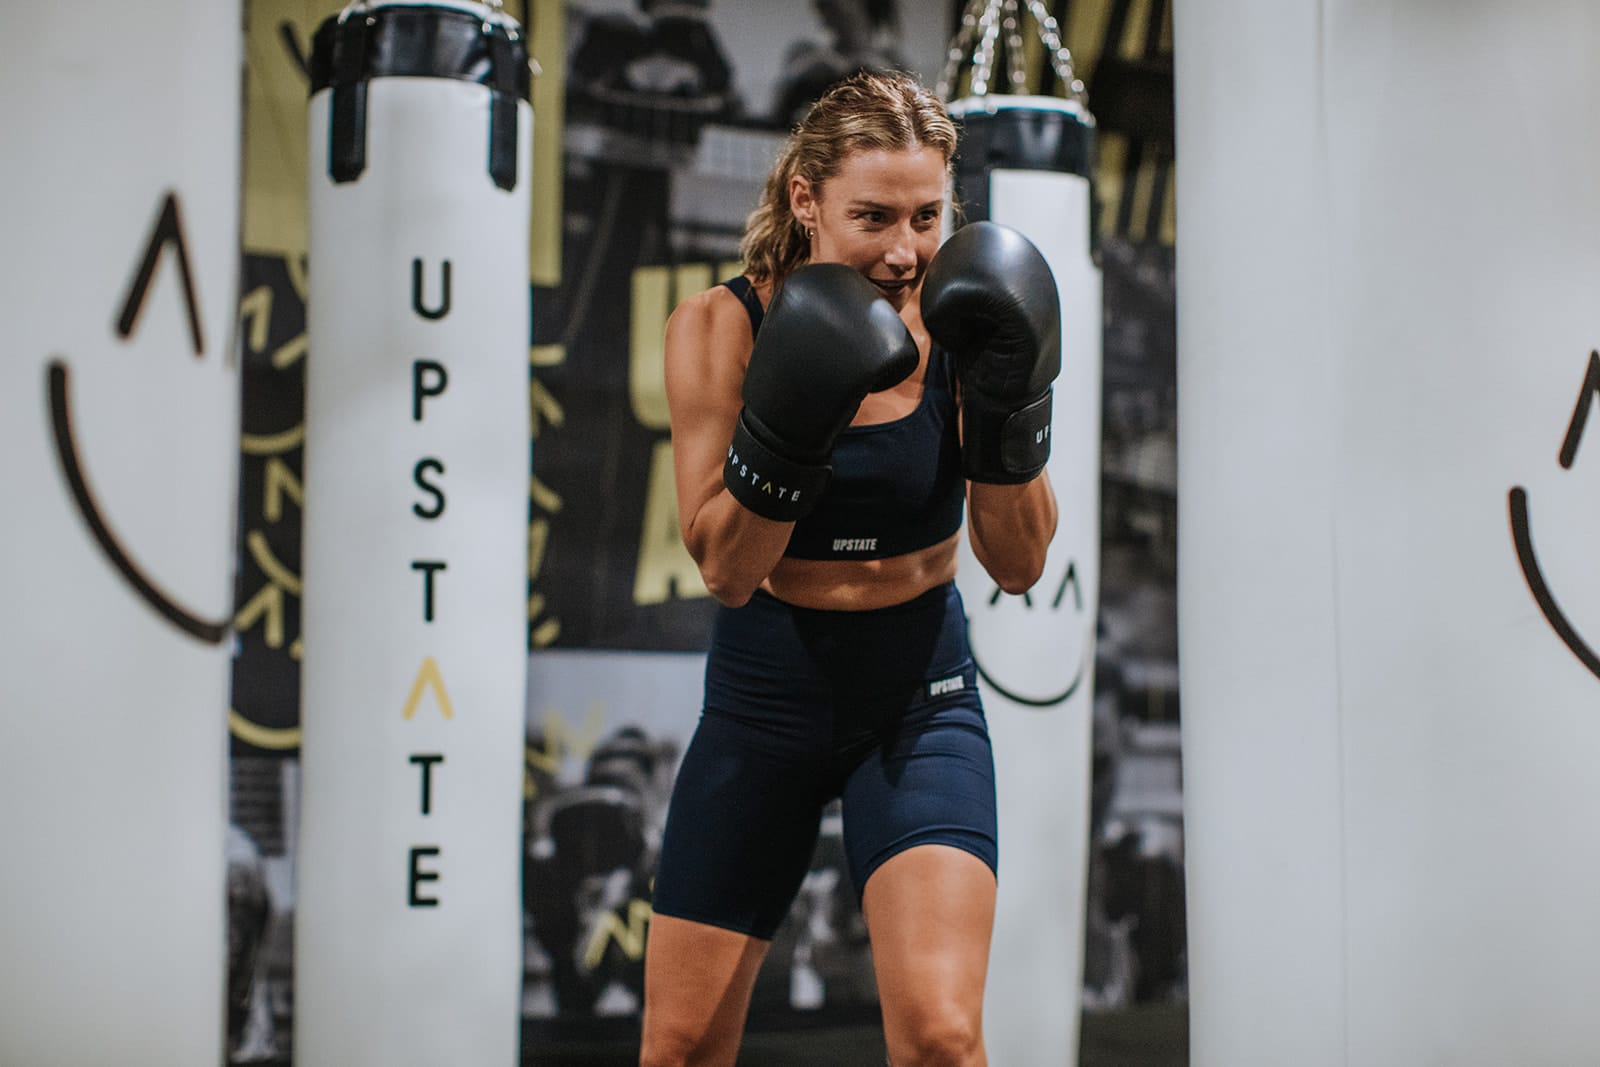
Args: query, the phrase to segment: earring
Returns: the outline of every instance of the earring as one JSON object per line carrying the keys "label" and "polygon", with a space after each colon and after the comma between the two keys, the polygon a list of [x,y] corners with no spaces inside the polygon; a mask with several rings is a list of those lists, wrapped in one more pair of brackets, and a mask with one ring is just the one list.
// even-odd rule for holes
{"label": "earring", "polygon": [[809,228],[805,231],[806,233],[806,237],[808,241],[814,239],[814,230]]}

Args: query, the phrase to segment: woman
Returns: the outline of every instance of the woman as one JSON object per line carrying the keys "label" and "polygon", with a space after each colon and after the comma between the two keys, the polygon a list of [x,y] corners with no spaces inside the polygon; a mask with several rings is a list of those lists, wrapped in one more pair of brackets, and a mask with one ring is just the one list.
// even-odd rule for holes
{"label": "woman", "polygon": [[705,711],[680,768],[664,837],[647,956],[642,1064],[733,1064],[758,966],[808,867],[823,805],[842,795],[846,850],[871,942],[891,1064],[984,1064],[980,1014],[996,893],[994,768],[954,581],[963,502],[975,554],[1003,589],[1018,594],[1037,581],[1056,522],[1055,500],[1041,472],[1048,449],[1049,384],[1059,364],[1058,297],[1042,257],[1018,235],[984,223],[964,229],[940,250],[941,216],[957,132],[935,97],[908,75],[863,73],[819,99],[774,166],[741,248],[748,274],[685,301],[668,321],[665,356],[681,533],[720,605],[707,666]]}

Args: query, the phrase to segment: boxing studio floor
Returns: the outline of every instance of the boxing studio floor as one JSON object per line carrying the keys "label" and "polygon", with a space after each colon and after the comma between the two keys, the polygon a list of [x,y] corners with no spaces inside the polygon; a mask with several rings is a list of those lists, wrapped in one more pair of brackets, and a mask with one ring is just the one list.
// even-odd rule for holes
{"label": "boxing studio floor", "polygon": [[0,15],[4,500],[0,642],[0,1067],[969,1064],[1009,1067],[1543,1067],[1600,1063],[1593,999],[1600,814],[1600,572],[1590,559],[1600,512],[1589,420],[1600,385],[1600,83],[1592,2],[1301,0],[84,0]]}

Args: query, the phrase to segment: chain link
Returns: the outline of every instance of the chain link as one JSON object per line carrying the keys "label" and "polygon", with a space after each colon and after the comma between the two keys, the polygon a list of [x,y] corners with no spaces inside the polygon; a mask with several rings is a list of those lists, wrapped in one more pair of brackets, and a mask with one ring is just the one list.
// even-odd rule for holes
{"label": "chain link", "polygon": [[1009,90],[1012,94],[1021,95],[1027,93],[1027,78],[1024,61],[1024,49],[1021,31],[1021,16],[1018,6],[1017,0],[1004,0],[1002,24],[1006,34],[1006,53],[1008,69]]}
{"label": "chain link", "polygon": [[980,37],[977,48],[974,52],[971,85],[971,96],[983,96],[988,94],[993,73],[1000,30],[1000,17],[1003,0],[992,0],[987,5],[979,21]]}
{"label": "chain link", "polygon": [[[1023,64],[1022,15],[1018,0],[971,0],[962,14],[961,26],[948,49],[945,66],[935,86],[936,95],[947,102],[957,86],[961,70],[970,52],[972,66],[970,96],[985,96],[990,92],[1002,29],[1005,33],[1004,47],[1010,92],[1025,94],[1027,77]],[[1084,104],[1085,86],[1076,75],[1073,57],[1062,39],[1059,25],[1041,0],[1024,0],[1038,31],[1052,67],[1071,100]]]}
{"label": "chain link", "polygon": [[1084,83],[1076,77],[1073,57],[1061,38],[1059,26],[1041,0],[1026,0],[1030,12],[1039,26],[1041,37],[1051,58],[1052,65],[1071,99],[1082,104],[1085,91]]}
{"label": "chain link", "polygon": [[961,27],[952,41],[947,56],[946,65],[935,87],[935,92],[939,99],[947,101],[956,86],[960,70],[976,38],[979,19],[989,0],[971,0],[963,13]]}

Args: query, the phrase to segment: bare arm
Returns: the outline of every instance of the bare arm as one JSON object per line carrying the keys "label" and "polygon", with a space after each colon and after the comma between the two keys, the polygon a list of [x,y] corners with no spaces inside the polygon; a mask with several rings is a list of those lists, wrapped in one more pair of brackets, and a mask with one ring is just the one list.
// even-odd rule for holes
{"label": "bare arm", "polygon": [[724,487],[723,472],[735,423],[742,406],[741,388],[752,345],[747,315],[735,296],[720,287],[691,297],[676,308],[667,324],[664,357],[681,535],[713,598],[730,607],[744,604],[781,559],[795,524],[766,519],[741,506]]}
{"label": "bare arm", "polygon": [[1011,594],[1021,594],[1033,586],[1043,572],[1048,546],[1057,526],[1057,506],[1046,472],[1019,486],[968,482],[969,535],[976,557],[1002,590]]}

